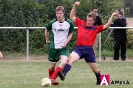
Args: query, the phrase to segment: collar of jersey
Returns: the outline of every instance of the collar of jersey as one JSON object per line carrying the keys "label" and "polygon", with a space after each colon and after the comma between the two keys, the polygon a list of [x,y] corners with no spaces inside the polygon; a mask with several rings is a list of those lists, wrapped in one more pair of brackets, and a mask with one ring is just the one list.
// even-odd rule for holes
{"label": "collar of jersey", "polygon": [[66,17],[65,20],[62,22],[60,22],[57,20],[57,17],[56,20],[57,21],[60,23],[64,23],[63,22],[66,21]]}
{"label": "collar of jersey", "polygon": [[96,30],[98,28],[95,26],[90,27],[86,26],[83,26],[81,23],[80,27],[81,25],[84,29],[91,30]]}

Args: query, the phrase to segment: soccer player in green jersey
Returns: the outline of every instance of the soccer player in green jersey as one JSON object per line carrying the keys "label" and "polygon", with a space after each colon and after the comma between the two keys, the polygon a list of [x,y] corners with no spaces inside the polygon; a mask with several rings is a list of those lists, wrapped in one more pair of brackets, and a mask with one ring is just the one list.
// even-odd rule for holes
{"label": "soccer player in green jersey", "polygon": [[[50,67],[48,69],[49,76],[53,85],[57,85],[60,83],[55,80],[57,78],[58,74],[58,72],[63,70],[63,69],[67,63],[69,55],[69,41],[71,40],[74,29],[74,27],[73,22],[69,19],[64,17],[65,11],[63,6],[57,6],[55,10],[56,16],[56,18],[49,22],[46,26],[45,34],[46,42],[46,43],[50,44],[49,51],[48,59],[51,63],[50,62]],[[56,67],[56,63],[60,60],[60,64]],[[50,35],[50,39],[49,37]]]}

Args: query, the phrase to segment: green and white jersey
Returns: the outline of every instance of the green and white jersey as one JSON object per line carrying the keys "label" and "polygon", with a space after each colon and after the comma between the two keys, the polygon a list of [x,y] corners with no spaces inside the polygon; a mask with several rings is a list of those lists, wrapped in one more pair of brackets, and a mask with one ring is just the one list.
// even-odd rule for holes
{"label": "green and white jersey", "polygon": [[[61,49],[62,48],[61,45],[62,47],[65,43],[70,32],[71,34],[74,30],[74,27],[73,22],[69,19],[65,18],[65,21],[63,22],[58,22],[57,19],[54,19],[47,24],[46,27],[47,29],[50,33],[50,48]],[[68,48],[68,45],[67,46]]]}

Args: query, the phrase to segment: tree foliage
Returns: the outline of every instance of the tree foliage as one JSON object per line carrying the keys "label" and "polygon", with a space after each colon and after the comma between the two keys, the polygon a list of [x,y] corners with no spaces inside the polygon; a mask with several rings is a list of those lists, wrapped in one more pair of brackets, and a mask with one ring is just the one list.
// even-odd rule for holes
{"label": "tree foliage", "polygon": [[132,17],[133,15],[133,0],[125,0],[125,8],[124,6],[126,14],[128,17]]}
{"label": "tree foliage", "polygon": [[[42,4],[40,4],[35,0],[0,0],[0,20],[1,18],[0,25],[2,27],[43,27],[51,20],[55,17],[55,8],[59,5],[60,5],[64,6],[65,10],[65,15],[68,19],[69,18],[69,14],[71,9],[73,5],[76,0],[44,0]],[[99,14],[101,17],[103,21],[103,23],[106,23],[111,13],[117,9],[121,9],[124,5],[123,4],[123,0],[111,0],[113,1],[107,0],[78,0],[82,3],[81,4],[77,9],[77,16],[83,19],[87,19],[86,18],[87,13],[90,13],[92,6],[97,6],[99,9]],[[0,30],[0,50],[14,52],[25,52],[26,46],[26,31],[21,29],[20,30],[16,29],[12,30],[3,29],[5,30]],[[44,30],[40,30],[35,29],[37,30],[30,30],[30,43],[29,41],[30,47],[30,51],[31,53],[38,52],[42,52],[47,53],[48,47],[47,43],[46,45],[45,43]],[[76,40],[77,34],[75,29],[74,35],[71,41],[70,47],[71,51],[75,46]],[[102,35],[102,41],[104,41],[107,33],[107,31],[104,31]],[[103,47],[107,47],[108,45],[107,43],[107,46],[103,46]]]}

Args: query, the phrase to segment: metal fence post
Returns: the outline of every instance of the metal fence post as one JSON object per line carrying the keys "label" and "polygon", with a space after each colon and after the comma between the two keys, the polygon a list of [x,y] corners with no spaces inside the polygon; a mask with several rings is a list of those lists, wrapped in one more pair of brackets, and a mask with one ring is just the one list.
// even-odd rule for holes
{"label": "metal fence post", "polygon": [[101,31],[99,34],[99,59],[100,61],[102,57],[101,56]]}
{"label": "metal fence post", "polygon": [[27,33],[26,37],[27,35],[26,39],[27,43],[26,41],[26,48],[27,46],[26,51],[26,59],[29,60],[29,28],[27,26],[26,31],[26,35]]}

